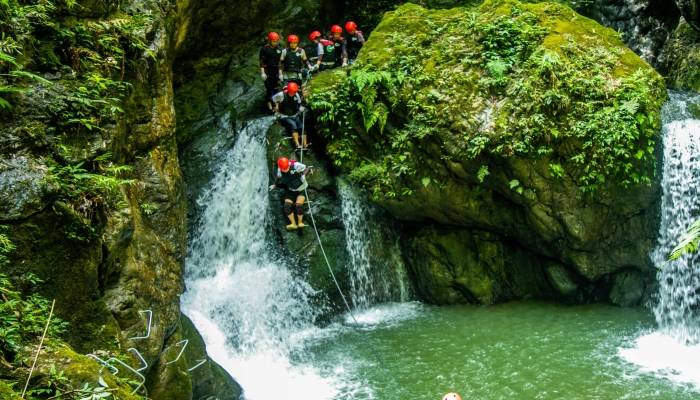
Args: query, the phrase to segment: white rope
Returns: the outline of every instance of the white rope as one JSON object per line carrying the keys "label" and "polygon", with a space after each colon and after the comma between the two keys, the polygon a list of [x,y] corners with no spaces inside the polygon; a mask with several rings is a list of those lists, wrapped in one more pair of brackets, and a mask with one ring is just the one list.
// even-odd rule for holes
{"label": "white rope", "polygon": [[37,350],[33,363],[31,368],[24,388],[22,392],[21,397],[23,400],[27,390],[31,377],[36,366],[37,360],[43,345],[44,340],[46,336],[53,313],[56,300],[54,298],[51,308],[49,316]]}
{"label": "white rope", "polygon": [[[360,325],[359,324],[354,315],[348,301],[339,284],[333,271],[326,253],[317,228],[309,197],[307,188],[304,188],[304,192],[306,197],[307,205],[311,219],[313,228],[323,256],[331,276],[337,289],[350,316],[356,325]],[[305,110],[302,114],[302,141],[305,136]],[[303,163],[303,154],[304,150],[303,146],[300,150],[300,162]]]}

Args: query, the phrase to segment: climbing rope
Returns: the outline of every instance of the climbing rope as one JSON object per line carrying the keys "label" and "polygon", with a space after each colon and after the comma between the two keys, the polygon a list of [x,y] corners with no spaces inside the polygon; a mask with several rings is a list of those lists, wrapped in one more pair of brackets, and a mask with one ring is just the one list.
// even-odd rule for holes
{"label": "climbing rope", "polygon": [[[356,325],[360,325],[355,317],[345,295],[344,294],[339,284],[333,271],[322,242],[318,231],[313,212],[309,195],[308,194],[307,185],[304,189],[307,205],[315,234],[317,240],[327,267],[336,287],[351,318]],[[305,110],[302,114],[302,144],[305,137]],[[304,150],[303,146],[300,150],[300,162],[303,163],[303,154]]]}

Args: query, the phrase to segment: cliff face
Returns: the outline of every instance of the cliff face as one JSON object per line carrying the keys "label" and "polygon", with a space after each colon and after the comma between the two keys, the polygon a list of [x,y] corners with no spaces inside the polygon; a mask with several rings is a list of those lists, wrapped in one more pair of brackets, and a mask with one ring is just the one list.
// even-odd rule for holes
{"label": "cliff face", "polygon": [[[323,73],[311,85],[311,103],[317,115],[317,125],[328,141],[327,150],[338,166],[372,194],[377,202],[399,219],[417,226],[409,241],[404,241],[415,276],[444,276],[438,279],[418,279],[436,287],[424,287],[423,293],[456,293],[442,298],[490,301],[528,296],[546,297],[553,291],[569,297],[572,285],[579,299],[606,299],[611,287],[619,284],[616,275],[631,270],[647,278],[652,271],[647,255],[655,237],[654,210],[658,194],[650,184],[653,174],[660,108],[666,93],[660,76],[622,43],[615,33],[563,6],[549,3],[527,4],[508,1],[487,1],[478,8],[431,11],[409,4],[387,14],[373,33],[353,70]],[[525,293],[512,290],[517,269],[540,271],[528,285]],[[475,272],[485,264],[468,262],[488,258],[491,271]],[[427,295],[428,300],[442,302],[440,298]],[[469,274],[481,275],[483,279],[470,279]]]}
{"label": "cliff face", "polygon": [[[32,272],[45,281],[38,289],[46,297],[56,299],[57,314],[71,324],[65,338],[77,352],[107,354],[134,346],[149,364],[147,384],[151,397],[175,399],[206,396],[207,387],[191,383],[191,374],[186,370],[196,363],[195,354],[187,352],[177,363],[165,364],[178,354],[171,346],[175,338],[193,336],[181,328],[178,296],[182,291],[182,267],[186,246],[186,206],[176,144],[172,65],[181,38],[186,35],[188,1],[149,3],[137,1],[119,4],[98,2],[73,5],[50,2],[38,17],[20,3],[13,3],[4,11],[16,18],[27,18],[25,25],[13,27],[10,34],[21,48],[8,53],[14,60],[0,64],[7,71],[30,71],[36,76],[17,74],[3,82],[21,88],[5,97],[11,107],[0,111],[0,129],[3,133],[0,151],[0,224],[9,226],[8,237],[15,245],[5,274],[17,278]],[[147,334],[147,310],[152,311],[152,325],[148,339],[129,339]],[[169,385],[182,389],[163,397],[161,391]],[[139,366],[138,359],[132,358],[132,365]],[[238,397],[235,389],[230,398]]]}

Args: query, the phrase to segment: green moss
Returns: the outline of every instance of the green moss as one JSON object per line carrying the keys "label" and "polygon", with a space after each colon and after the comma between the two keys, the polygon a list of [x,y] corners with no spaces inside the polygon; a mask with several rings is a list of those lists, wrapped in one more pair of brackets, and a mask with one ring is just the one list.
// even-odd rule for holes
{"label": "green moss", "polygon": [[670,86],[677,89],[693,90],[700,93],[700,34],[692,29],[684,20],[678,27],[671,38],[667,43],[664,51],[668,59],[666,67],[668,71],[667,81]]}
{"label": "green moss", "polygon": [[512,157],[542,159],[554,165],[558,175],[572,175],[582,191],[592,191],[609,183],[627,186],[650,182],[654,163],[653,151],[660,123],[660,108],[666,94],[661,77],[642,60],[624,46],[617,33],[579,15],[565,5],[552,3],[521,3],[515,0],[487,0],[478,9],[427,10],[412,3],[386,14],[361,53],[357,63],[347,75],[337,72],[323,74],[311,86],[310,102],[318,117],[321,132],[330,141],[326,149],[336,163],[377,197],[389,198],[411,193],[427,182],[441,182],[447,178],[430,169],[413,167],[436,157],[452,161],[476,160],[469,164],[488,166],[488,159]]}

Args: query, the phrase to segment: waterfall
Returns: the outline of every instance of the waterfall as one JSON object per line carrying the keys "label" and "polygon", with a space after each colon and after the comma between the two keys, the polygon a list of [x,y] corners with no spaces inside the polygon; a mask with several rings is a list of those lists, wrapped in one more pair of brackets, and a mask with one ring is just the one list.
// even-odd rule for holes
{"label": "waterfall", "polygon": [[212,358],[224,367],[242,385],[247,400],[278,399],[330,399],[335,397],[336,390],[332,378],[324,378],[310,365],[304,350],[304,337],[317,329],[314,324],[317,313],[310,303],[313,289],[287,268],[288,262],[280,256],[273,241],[266,234],[270,216],[268,212],[268,168],[266,160],[265,135],[273,120],[267,117],[252,121],[240,132],[233,148],[227,152],[210,185],[197,200],[203,212],[192,235],[186,263],[186,291],[182,298],[183,309],[201,331]]}
{"label": "waterfall", "polygon": [[394,235],[383,230],[379,213],[369,205],[368,201],[354,188],[343,180],[339,180],[339,191],[342,204],[342,215],[345,228],[347,248],[351,261],[349,272],[351,287],[351,298],[356,308],[365,309],[377,303],[389,301],[407,301],[409,296],[407,280],[398,244]]}
{"label": "waterfall", "polygon": [[686,255],[675,261],[666,262],[668,255],[678,242],[681,236],[695,219],[700,218],[700,120],[692,117],[689,108],[691,101],[700,106],[700,96],[677,93],[670,93],[670,98],[663,110],[664,160],[662,184],[663,194],[661,208],[661,220],[658,245],[652,253],[652,258],[658,269],[659,294],[658,303],[654,309],[656,319],[661,329],[682,342],[697,343],[700,337],[700,254]]}
{"label": "waterfall", "polygon": [[657,302],[654,309],[658,330],[641,336],[631,346],[619,349],[620,357],[640,367],[642,371],[657,374],[677,382],[690,383],[700,389],[700,375],[697,368],[697,361],[700,357],[700,275],[700,254],[686,255],[674,261],[667,262],[668,255],[692,222],[700,216],[700,118],[692,115],[691,106],[700,109],[700,95],[671,92],[662,112],[664,158],[663,162],[661,220],[657,247],[651,252],[651,258],[659,270],[657,275],[659,288]]}

